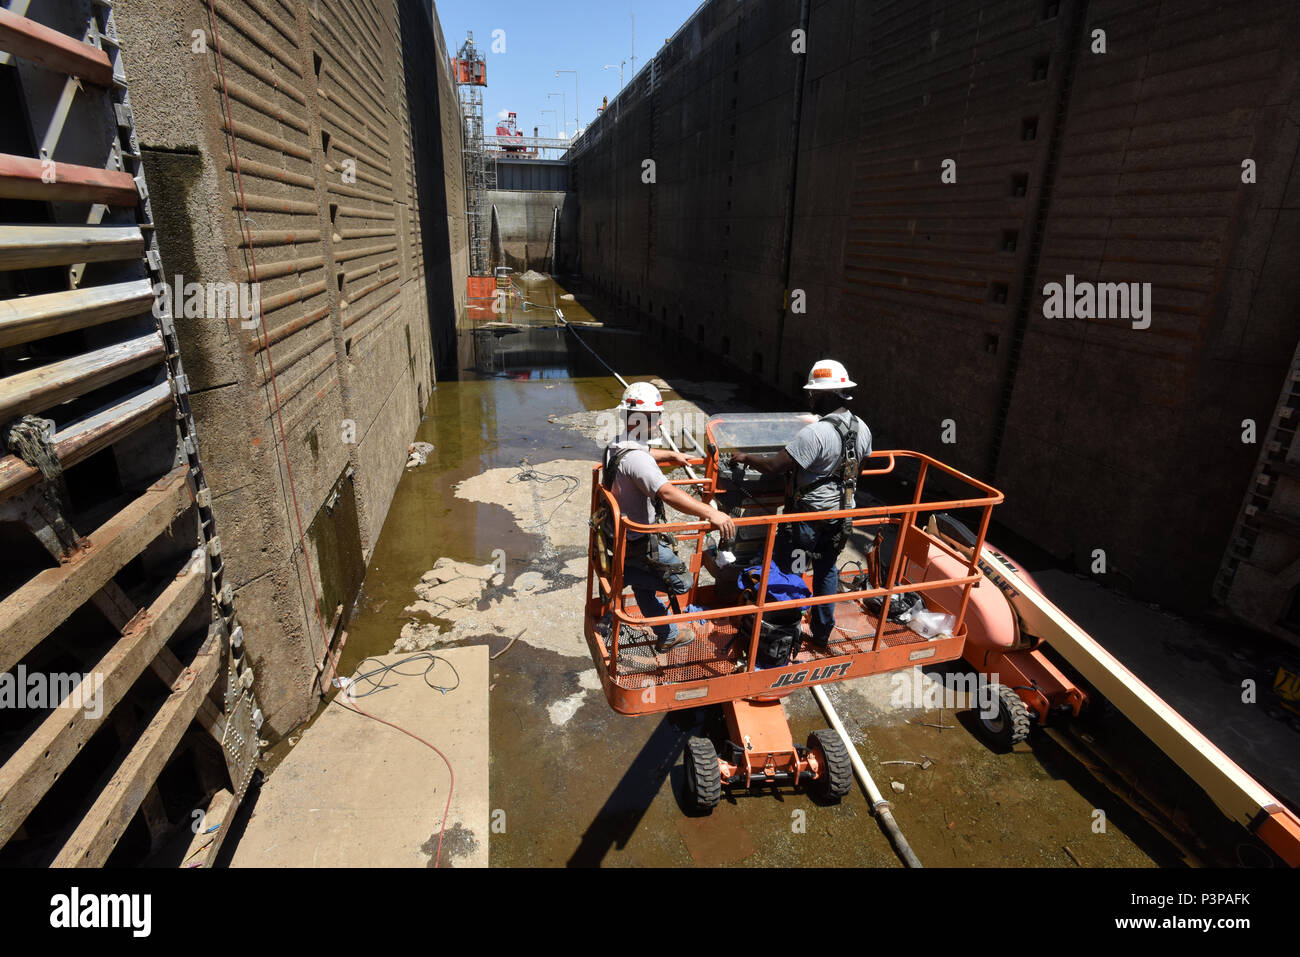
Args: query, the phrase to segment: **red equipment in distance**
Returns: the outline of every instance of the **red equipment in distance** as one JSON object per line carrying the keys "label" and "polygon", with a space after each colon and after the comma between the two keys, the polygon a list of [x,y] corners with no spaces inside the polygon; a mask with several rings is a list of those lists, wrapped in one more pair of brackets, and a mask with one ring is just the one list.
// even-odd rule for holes
{"label": "red equipment in distance", "polygon": [[[524,134],[517,129],[517,114],[513,111],[509,111],[505,120],[499,120],[496,129],[496,136],[517,137],[522,139]],[[523,146],[504,146],[500,147],[503,152],[516,155],[527,155],[529,151]]]}

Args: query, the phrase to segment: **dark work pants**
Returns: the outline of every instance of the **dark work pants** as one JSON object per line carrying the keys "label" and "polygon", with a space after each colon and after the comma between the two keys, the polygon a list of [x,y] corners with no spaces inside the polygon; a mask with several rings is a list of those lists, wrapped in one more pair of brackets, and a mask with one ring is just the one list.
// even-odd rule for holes
{"label": "dark work pants", "polygon": [[[636,549],[644,549],[644,543],[639,540],[629,540],[624,568],[624,583],[630,587],[636,599],[640,615],[646,619],[670,614],[669,609],[658,599],[657,592],[662,591],[680,595],[690,591],[691,575],[684,573],[665,577],[634,561],[632,554]],[[675,638],[678,627],[674,624],[659,624],[651,628],[658,639]],[[669,547],[661,543],[659,547],[659,562],[671,563],[679,560]]]}
{"label": "dark work pants", "polygon": [[[833,541],[840,523],[836,521],[803,522],[780,526],[774,545],[773,561],[783,572],[802,575],[811,569],[814,596],[837,594],[839,590],[839,578],[837,566],[840,548],[833,548]],[[813,606],[810,610],[810,626],[812,641],[823,644],[828,641],[835,624],[833,603]],[[819,556],[811,559],[804,557],[799,570],[794,568],[797,551]]]}

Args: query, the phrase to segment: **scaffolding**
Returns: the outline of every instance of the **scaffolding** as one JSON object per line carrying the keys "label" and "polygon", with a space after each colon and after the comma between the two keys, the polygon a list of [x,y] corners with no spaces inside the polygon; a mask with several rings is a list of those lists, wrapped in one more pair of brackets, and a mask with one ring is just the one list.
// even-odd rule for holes
{"label": "scaffolding", "polygon": [[490,247],[491,231],[491,209],[487,192],[496,189],[497,174],[495,157],[486,148],[484,137],[483,89],[486,85],[486,71],[484,58],[475,45],[473,35],[469,32],[454,61],[463,126],[464,147],[463,151],[471,275],[481,277],[491,275]]}

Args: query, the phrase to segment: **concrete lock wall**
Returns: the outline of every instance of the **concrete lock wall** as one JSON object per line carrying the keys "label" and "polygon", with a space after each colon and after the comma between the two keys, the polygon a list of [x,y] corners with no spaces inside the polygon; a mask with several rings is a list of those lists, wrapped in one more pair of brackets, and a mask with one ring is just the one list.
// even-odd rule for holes
{"label": "concrete lock wall", "polygon": [[[1268,422],[1296,340],[1295,305],[1300,276],[1287,262],[1300,228],[1300,181],[1291,174],[1297,151],[1297,7],[1281,0],[1241,7],[1196,0],[1170,8],[1122,0],[1082,2],[763,2],[740,4],[710,2],[664,46],[571,150],[573,184],[579,198],[579,247],[584,276],[721,360],[795,395],[810,363],[825,354],[843,358],[857,378],[862,409],[883,445],[920,449],[997,484],[1008,494],[999,519],[1087,573],[1104,551],[1105,581],[1189,611],[1204,606],[1259,448],[1242,442],[1242,419]],[[1076,281],[1152,283],[1151,327],[1137,330],[1128,319],[1044,318],[1044,286]],[[1258,172],[1255,183],[1242,182],[1247,158]],[[804,29],[806,56],[793,51]],[[948,159],[956,181],[940,179]]]}
{"label": "concrete lock wall", "polygon": [[[461,122],[440,27],[419,0],[222,0],[214,23],[203,0],[120,0],[117,21],[131,66],[136,115],[167,271],[189,282],[260,281],[265,336],[254,321],[177,312],[177,327],[222,539],[271,736],[305,720],[314,706],[319,667],[340,626],[339,610],[349,608],[386,514],[443,352],[454,362],[456,321],[463,312],[467,256],[460,172]],[[223,73],[232,121],[227,124],[223,100]]]}
{"label": "concrete lock wall", "polygon": [[497,249],[504,253],[504,264],[520,273],[532,269],[545,273],[550,271],[552,233],[556,209],[560,211],[555,265],[558,272],[573,270],[576,251],[577,219],[577,205],[571,194],[561,191],[539,190],[488,190],[488,202],[497,209],[498,234],[493,235],[493,262],[496,266]]}

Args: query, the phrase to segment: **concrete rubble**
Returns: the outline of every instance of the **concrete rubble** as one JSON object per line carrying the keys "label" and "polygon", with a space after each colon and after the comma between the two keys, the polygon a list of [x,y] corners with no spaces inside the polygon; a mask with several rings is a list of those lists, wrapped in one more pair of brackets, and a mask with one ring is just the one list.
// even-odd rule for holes
{"label": "concrete rubble", "polygon": [[429,455],[435,449],[432,444],[425,442],[413,442],[408,448],[408,459],[405,467],[409,469],[420,466],[425,464]]}

